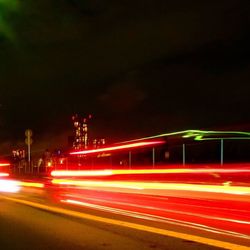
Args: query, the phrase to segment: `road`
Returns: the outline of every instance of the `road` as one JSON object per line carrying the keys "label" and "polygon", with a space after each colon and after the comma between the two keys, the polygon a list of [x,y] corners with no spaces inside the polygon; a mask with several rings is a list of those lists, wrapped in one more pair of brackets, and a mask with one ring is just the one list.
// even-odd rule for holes
{"label": "road", "polygon": [[181,239],[168,237],[150,233],[139,230],[130,229],[126,227],[121,227],[89,220],[77,219],[63,215],[59,215],[12,202],[1,199],[0,201],[1,207],[0,220],[1,232],[0,236],[1,242],[1,249],[77,249],[153,249],[216,249],[216,248]]}
{"label": "road", "polygon": [[0,225],[1,229],[0,240],[3,249],[238,249],[242,250],[250,249],[250,189],[247,182],[224,182],[220,184],[216,182],[197,183],[183,182],[152,181],[152,178],[136,181],[130,177],[126,179],[117,177],[105,179],[93,177],[82,178],[64,177],[60,178],[15,180],[5,179],[0,180]]}

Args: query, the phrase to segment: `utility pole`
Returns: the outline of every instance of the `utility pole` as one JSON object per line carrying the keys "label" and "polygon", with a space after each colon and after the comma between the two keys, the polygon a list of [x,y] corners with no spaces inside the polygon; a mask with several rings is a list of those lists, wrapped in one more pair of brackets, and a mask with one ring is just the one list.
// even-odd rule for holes
{"label": "utility pole", "polygon": [[183,166],[187,165],[186,164],[186,146],[183,142],[182,149],[182,154],[183,162]]}
{"label": "utility pole", "polygon": [[31,145],[33,142],[32,137],[33,133],[31,129],[27,129],[25,132],[25,137],[26,135],[25,142],[28,148],[28,165],[30,169],[31,163],[30,165],[31,161]]}
{"label": "utility pole", "polygon": [[220,141],[221,146],[220,144],[221,147],[220,154],[221,152],[220,163],[222,166],[224,163],[224,141],[222,138]]}

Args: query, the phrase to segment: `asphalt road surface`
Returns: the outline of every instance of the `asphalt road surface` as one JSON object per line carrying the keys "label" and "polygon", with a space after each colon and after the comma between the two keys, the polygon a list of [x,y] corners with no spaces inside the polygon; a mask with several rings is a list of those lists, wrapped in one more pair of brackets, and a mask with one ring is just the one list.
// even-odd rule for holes
{"label": "asphalt road surface", "polygon": [[[120,178],[116,177],[112,179],[92,178],[50,178],[13,180],[8,178],[0,180],[0,249],[116,249],[225,249],[250,250],[250,188],[248,182],[232,181],[220,183],[216,181],[210,182],[205,179],[200,183],[191,183],[190,180],[173,181],[147,179],[143,180]],[[240,177],[244,173],[240,172]]]}
{"label": "asphalt road surface", "polygon": [[217,248],[182,239],[168,237],[155,234],[112,225],[104,223],[95,222],[90,220],[81,220],[66,216],[44,211],[10,201],[0,198],[0,225],[1,231],[0,235],[1,249],[21,249],[25,250],[32,249],[107,249],[166,249],[217,249]]}

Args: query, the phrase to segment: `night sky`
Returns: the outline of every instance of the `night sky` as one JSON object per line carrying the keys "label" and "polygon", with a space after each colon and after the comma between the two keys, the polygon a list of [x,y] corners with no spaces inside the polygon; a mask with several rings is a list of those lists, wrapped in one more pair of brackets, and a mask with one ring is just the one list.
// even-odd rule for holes
{"label": "night sky", "polygon": [[34,147],[40,150],[45,147],[54,147],[66,144],[71,127],[71,117],[72,113],[93,114],[91,125],[91,133],[93,137],[105,137],[110,141],[127,139],[147,135],[183,129],[221,129],[225,128],[250,129],[250,0],[237,0],[193,1],[179,0],[171,1],[161,0],[73,0],[0,0],[0,140],[1,152],[7,152],[13,147],[22,146],[24,139],[24,129],[31,128],[34,132]]}

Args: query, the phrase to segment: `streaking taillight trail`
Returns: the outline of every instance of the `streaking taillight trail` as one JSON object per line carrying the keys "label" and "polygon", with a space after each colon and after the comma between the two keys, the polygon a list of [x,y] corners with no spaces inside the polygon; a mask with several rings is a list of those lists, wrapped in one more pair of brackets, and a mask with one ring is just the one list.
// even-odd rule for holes
{"label": "streaking taillight trail", "polygon": [[235,186],[221,185],[206,185],[190,184],[170,183],[166,183],[144,182],[132,182],[126,181],[128,182],[116,181],[83,181],[79,180],[61,179],[53,179],[51,183],[55,184],[87,188],[113,188],[115,192],[115,188],[122,189],[148,190],[155,190],[156,194],[158,190],[173,191],[185,191],[200,192],[219,193],[239,195],[250,195],[250,187]]}
{"label": "streaking taillight trail", "polygon": [[131,170],[127,169],[127,170],[120,169],[88,170],[56,170],[51,172],[51,176],[56,177],[79,177],[100,176],[104,176],[125,175],[134,175],[163,174],[213,174],[217,173],[218,174],[246,174],[246,173],[250,174],[250,169],[239,169],[217,168],[208,169],[200,168],[176,168],[174,169],[171,168],[167,169],[135,169]]}
{"label": "streaking taillight trail", "polygon": [[7,173],[0,173],[0,177],[8,177],[10,175]]}

